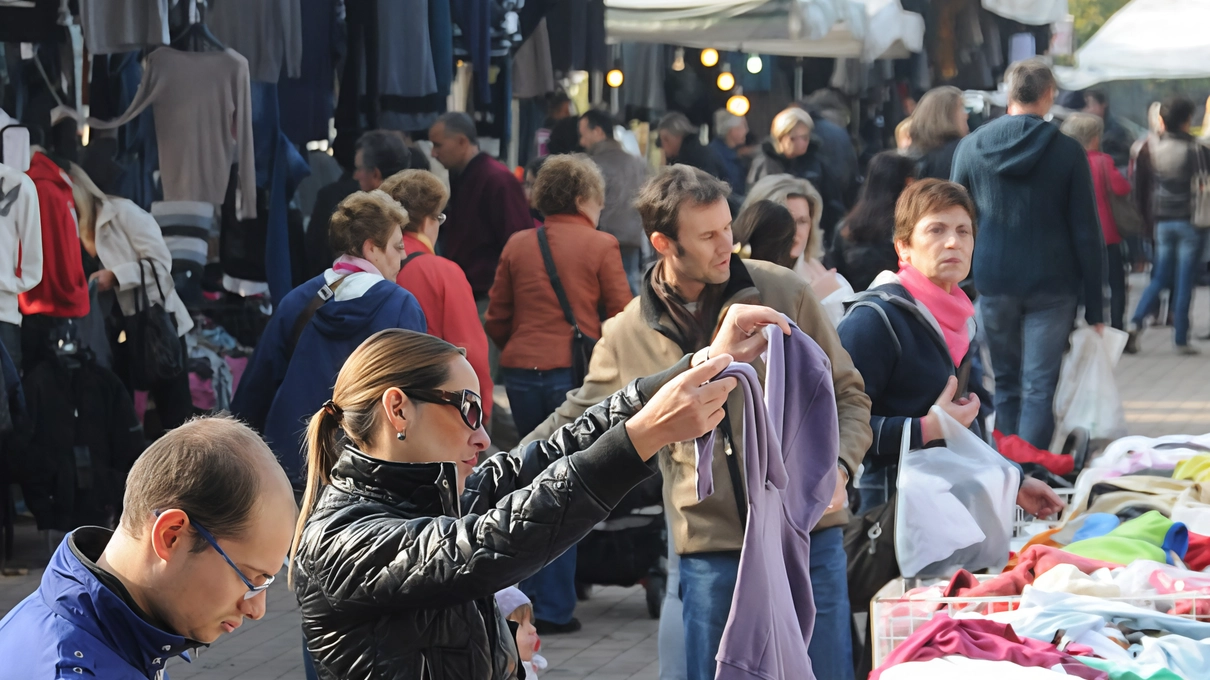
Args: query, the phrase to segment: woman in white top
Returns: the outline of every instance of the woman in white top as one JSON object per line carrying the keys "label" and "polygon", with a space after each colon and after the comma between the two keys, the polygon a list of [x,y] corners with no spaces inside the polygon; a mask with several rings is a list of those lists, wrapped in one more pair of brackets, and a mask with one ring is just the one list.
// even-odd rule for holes
{"label": "woman in white top", "polygon": [[[112,294],[118,304],[105,319],[114,356],[114,370],[132,392],[130,364],[132,352],[140,349],[131,347],[131,342],[119,342],[122,332],[128,328],[127,319],[137,313],[144,291],[150,304],[161,304],[173,317],[181,343],[182,356],[187,357],[184,336],[193,326],[193,321],[175,290],[171,273],[172,261],[159,226],[153,217],[129,200],[104,194],[80,167],[73,164],[69,172],[73,185],[73,198],[76,206],[84,267],[91,286],[97,286],[103,311],[109,309],[105,299]],[[173,377],[153,382],[147,386],[165,430],[179,426],[192,415],[193,409],[187,369]]]}

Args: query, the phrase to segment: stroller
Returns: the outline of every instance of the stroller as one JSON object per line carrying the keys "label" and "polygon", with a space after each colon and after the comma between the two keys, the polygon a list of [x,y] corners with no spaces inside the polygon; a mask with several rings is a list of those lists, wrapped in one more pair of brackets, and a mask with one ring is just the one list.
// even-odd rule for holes
{"label": "stroller", "polygon": [[658,620],[665,594],[667,570],[667,534],[662,498],[662,477],[658,474],[631,491],[603,522],[599,523],[577,546],[576,586],[579,599],[586,599],[591,585],[613,585],[629,587],[641,582],[645,589],[648,612],[651,618]]}

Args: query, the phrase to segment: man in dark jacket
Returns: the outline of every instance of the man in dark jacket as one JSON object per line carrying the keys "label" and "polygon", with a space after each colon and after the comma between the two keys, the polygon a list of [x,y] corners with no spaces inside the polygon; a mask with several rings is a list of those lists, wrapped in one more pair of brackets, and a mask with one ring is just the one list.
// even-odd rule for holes
{"label": "man in dark jacket", "polygon": [[503,164],[480,151],[475,125],[469,116],[459,111],[442,114],[429,131],[433,157],[450,171],[451,194],[439,240],[441,254],[461,266],[483,311],[503,247],[512,233],[534,226],[521,184]]}
{"label": "man in dark jacket", "polygon": [[613,122],[607,113],[593,108],[579,118],[580,143],[601,171],[605,181],[605,200],[597,228],[612,235],[618,240],[623,264],[633,294],[637,294],[641,280],[642,245],[645,238],[640,217],[633,204],[647,176],[647,168],[644,160],[627,152],[613,136]]}
{"label": "man in dark jacket", "polygon": [[251,429],[229,418],[206,418],[187,423],[159,439],[137,460],[128,478],[124,512],[116,532],[94,526],[77,529],[62,541],[36,590],[0,620],[0,678],[96,677],[117,680],[144,680],[162,673],[168,660],[234,631],[246,617],[257,621],[267,612],[264,592],[282,566],[290,546],[297,511],[289,483],[269,449]]}
{"label": "man in dark jacket", "polygon": [[955,154],[952,179],[968,188],[979,211],[979,234],[974,251],[973,271],[996,382],[995,400],[997,429],[1006,434],[1016,434],[1043,450],[1050,446],[1054,425],[1052,404],[1062,359],[1080,300],[1084,300],[1086,321],[1100,329],[1103,325],[1102,268],[1103,242],[1087,157],[1080,145],[1043,119],[1055,100],[1055,79],[1048,65],[1033,58],[1013,65],[1005,76],[1009,86],[1009,115],[980,127],[961,142]]}
{"label": "man in dark jacket", "polygon": [[1104,129],[1101,139],[1101,147],[1103,152],[1111,156],[1115,166],[1120,169],[1128,167],[1130,160],[1130,150],[1134,140],[1124,126],[1111,114],[1108,99],[1104,91],[1095,89],[1084,92],[1085,107],[1084,111],[1098,116],[1104,120]]}
{"label": "man in dark jacket", "polygon": [[714,150],[701,144],[698,136],[699,132],[698,128],[692,125],[683,113],[673,112],[665,115],[659,122],[657,130],[660,146],[664,153],[667,165],[681,164],[700,169],[719,179],[726,179],[726,174],[723,163]]}

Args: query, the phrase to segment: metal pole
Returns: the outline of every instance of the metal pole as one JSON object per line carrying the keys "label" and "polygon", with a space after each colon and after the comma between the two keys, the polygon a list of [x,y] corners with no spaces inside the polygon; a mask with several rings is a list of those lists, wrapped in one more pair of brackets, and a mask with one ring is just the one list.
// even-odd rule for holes
{"label": "metal pole", "polygon": [[803,87],[803,80],[804,74],[803,61],[802,57],[797,57],[794,72],[794,101],[800,101],[804,98]]}

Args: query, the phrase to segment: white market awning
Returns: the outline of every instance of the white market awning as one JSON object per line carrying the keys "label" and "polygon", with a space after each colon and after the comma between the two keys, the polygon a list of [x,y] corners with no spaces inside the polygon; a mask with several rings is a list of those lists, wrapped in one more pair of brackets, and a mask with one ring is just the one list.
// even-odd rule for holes
{"label": "white market awning", "polygon": [[1059,67],[1055,69],[1060,86],[1066,89],[1079,90],[1104,82],[1124,80],[1208,78],[1210,72],[1210,0],[1133,0],[1108,20],[1104,25],[1076,54],[1076,67]]}
{"label": "white market awning", "polygon": [[785,56],[862,58],[865,62],[880,58],[904,57],[923,48],[924,20],[920,15],[903,10],[899,0],[606,0],[606,27],[609,42],[648,42]]}
{"label": "white market awning", "polygon": [[1000,16],[1029,25],[1047,25],[1062,21],[1069,14],[1068,7],[1068,0],[982,0],[982,6],[989,11]]}

